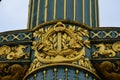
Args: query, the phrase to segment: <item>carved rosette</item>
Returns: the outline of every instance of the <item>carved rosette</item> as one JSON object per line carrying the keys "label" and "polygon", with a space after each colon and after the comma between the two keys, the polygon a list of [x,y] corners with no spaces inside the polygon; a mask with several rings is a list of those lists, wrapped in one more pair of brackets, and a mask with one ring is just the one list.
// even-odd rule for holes
{"label": "carved rosette", "polygon": [[105,57],[110,58],[114,57],[119,56],[120,52],[120,42],[116,42],[112,44],[108,44],[100,43],[95,45],[96,49],[98,49],[98,50],[93,52],[92,56],[94,57],[92,58],[105,58],[103,57],[107,58]]}
{"label": "carved rosette", "polygon": [[69,63],[73,64],[80,65],[87,68],[92,69],[91,64],[88,58],[85,58],[85,47],[90,48],[90,41],[88,40],[89,34],[88,30],[84,29],[80,27],[74,26],[71,25],[67,26],[61,22],[58,22],[57,24],[50,26],[40,28],[33,33],[34,34],[35,42],[34,40],[32,49],[35,50],[35,58],[29,70],[31,71],[38,67],[42,66],[42,64],[60,63]]}

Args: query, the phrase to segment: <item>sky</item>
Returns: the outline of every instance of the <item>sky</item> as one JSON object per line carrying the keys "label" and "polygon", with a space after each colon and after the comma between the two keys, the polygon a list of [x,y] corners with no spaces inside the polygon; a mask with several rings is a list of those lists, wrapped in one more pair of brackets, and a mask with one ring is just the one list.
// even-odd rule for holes
{"label": "sky", "polygon": [[[0,32],[8,31],[12,30],[25,29],[27,28],[28,10],[28,6],[29,0],[2,0],[0,3]],[[119,2],[120,4],[120,0],[99,0],[99,10],[100,26],[103,27],[120,27],[120,9],[119,9],[120,7]]]}

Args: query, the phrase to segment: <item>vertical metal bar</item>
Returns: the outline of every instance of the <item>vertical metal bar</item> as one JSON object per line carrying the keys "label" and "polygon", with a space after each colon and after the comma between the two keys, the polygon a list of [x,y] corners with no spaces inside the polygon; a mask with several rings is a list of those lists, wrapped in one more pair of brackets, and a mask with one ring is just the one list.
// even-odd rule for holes
{"label": "vertical metal bar", "polygon": [[74,15],[73,19],[75,22],[76,18],[76,0],[74,0]]}
{"label": "vertical metal bar", "polygon": [[85,76],[86,78],[86,80],[88,80],[89,75],[88,74],[87,72]]}
{"label": "vertical metal bar", "polygon": [[64,19],[66,19],[66,0],[64,0]]}
{"label": "vertical metal bar", "polygon": [[32,6],[32,0],[29,0],[28,11],[28,16],[27,27],[28,29],[32,29],[30,27],[31,22],[29,21],[31,20],[30,17],[31,19],[30,13]]}
{"label": "vertical metal bar", "polygon": [[34,80],[36,80],[37,74],[34,74]]}
{"label": "vertical metal bar", "polygon": [[79,72],[79,70],[76,70],[76,80],[79,80],[78,76]]}
{"label": "vertical metal bar", "polygon": [[47,20],[47,16],[48,10],[48,0],[46,0],[45,3],[45,11],[44,18],[44,22],[48,21]]}
{"label": "vertical metal bar", "polygon": [[99,21],[100,21],[99,10],[99,0],[97,2],[98,9],[97,13],[98,11],[98,16],[97,14],[98,18],[98,28],[100,26]]}
{"label": "vertical metal bar", "polygon": [[90,1],[90,25],[92,28],[92,0],[88,0]]}
{"label": "vertical metal bar", "polygon": [[36,0],[33,0],[32,4],[33,2],[32,7],[32,12],[31,23],[31,30],[32,28],[33,21],[34,13],[34,1]]}
{"label": "vertical metal bar", "polygon": [[46,70],[43,71],[44,77],[44,79],[42,80],[46,80]]}
{"label": "vertical metal bar", "polygon": [[37,11],[37,16],[36,25],[40,24],[39,23],[39,19],[40,7],[40,0],[38,0],[38,4]]}
{"label": "vertical metal bar", "polygon": [[55,21],[56,17],[56,0],[54,0],[54,13],[53,18]]}
{"label": "vertical metal bar", "polygon": [[96,4],[96,0],[95,1],[95,19],[96,23],[95,27],[97,27],[98,23],[97,25],[97,11]]}
{"label": "vertical metal bar", "polygon": [[84,0],[82,0],[82,21],[84,25],[84,20],[85,22],[84,18],[85,14],[84,16]]}
{"label": "vertical metal bar", "polygon": [[65,80],[68,80],[68,68],[65,68],[65,74],[66,72]]}
{"label": "vertical metal bar", "polygon": [[58,69],[54,68],[54,80],[56,80],[56,74],[57,70]]}

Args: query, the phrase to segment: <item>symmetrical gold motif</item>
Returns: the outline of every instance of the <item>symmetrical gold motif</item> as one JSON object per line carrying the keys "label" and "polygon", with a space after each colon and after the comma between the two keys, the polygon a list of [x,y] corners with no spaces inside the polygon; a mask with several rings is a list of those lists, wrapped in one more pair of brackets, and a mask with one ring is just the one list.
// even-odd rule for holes
{"label": "symmetrical gold motif", "polygon": [[120,42],[115,42],[117,43],[112,44],[114,45],[110,44],[106,44],[102,43],[95,45],[97,49],[98,48],[99,48],[98,51],[93,52],[93,54],[92,54],[94,58],[96,58],[100,56],[107,57],[115,57],[117,52],[119,52],[120,50]]}
{"label": "symmetrical gold motif", "polygon": [[10,60],[15,59],[19,59],[24,56],[25,56],[26,59],[28,57],[28,53],[27,55],[24,50],[28,47],[24,45],[12,46],[12,47],[5,45],[4,45],[0,47],[0,57],[4,56],[8,59]]}
{"label": "symmetrical gold motif", "polygon": [[80,27],[76,29],[75,26],[68,25],[70,26],[67,29],[66,27],[63,23],[59,22],[54,26],[53,27],[51,26],[49,27],[44,29],[42,28],[39,29],[39,31],[35,31],[34,33],[34,37],[39,39],[37,40],[39,41],[34,41],[33,43],[33,47],[32,47],[35,51],[35,58],[36,56],[38,60],[43,63],[48,63],[65,62],[73,62],[80,59],[84,54],[85,56],[85,46],[89,48],[90,48],[89,43],[90,42],[86,39],[87,40],[83,40],[83,37],[89,37],[88,32],[88,31],[81,28]]}

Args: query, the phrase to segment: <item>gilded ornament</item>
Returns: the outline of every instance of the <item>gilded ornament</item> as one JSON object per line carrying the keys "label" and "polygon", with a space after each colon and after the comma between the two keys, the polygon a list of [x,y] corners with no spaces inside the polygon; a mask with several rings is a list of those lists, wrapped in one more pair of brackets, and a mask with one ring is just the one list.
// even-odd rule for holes
{"label": "gilded ornament", "polygon": [[4,45],[0,47],[0,56],[1,56],[5,55],[6,57],[6,59],[10,60],[15,59],[19,59],[24,56],[25,56],[26,59],[28,55],[29,54],[27,54],[23,51],[28,47],[24,45],[12,46],[13,47],[5,45]]}
{"label": "gilded ornament", "polygon": [[120,42],[117,42],[112,45],[113,50],[117,52],[120,51]]}
{"label": "gilded ornament", "polygon": [[106,44],[102,43],[98,44],[95,45],[96,48],[100,48],[96,51],[92,53],[94,54],[92,54],[94,58],[96,58],[100,56],[107,57],[114,57],[118,54],[116,53],[120,51],[120,42],[116,42],[112,44]]}
{"label": "gilded ornament", "polygon": [[85,53],[85,46],[89,48],[90,48],[90,44],[89,40],[83,40],[83,37],[89,37],[89,33],[88,31],[84,29],[79,27],[80,28],[77,28],[74,26],[69,25],[67,29],[66,25],[60,22],[59,22],[53,26],[48,26],[50,27],[43,29],[45,28],[40,28],[40,29],[34,32],[34,36],[37,40],[33,42],[33,47],[32,47],[35,51],[35,56],[40,62],[44,63],[48,63],[65,62],[75,62],[75,61],[80,59]]}

